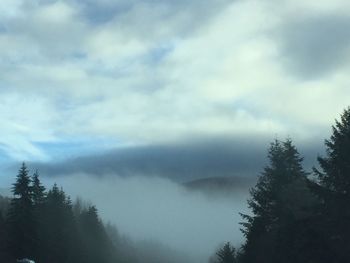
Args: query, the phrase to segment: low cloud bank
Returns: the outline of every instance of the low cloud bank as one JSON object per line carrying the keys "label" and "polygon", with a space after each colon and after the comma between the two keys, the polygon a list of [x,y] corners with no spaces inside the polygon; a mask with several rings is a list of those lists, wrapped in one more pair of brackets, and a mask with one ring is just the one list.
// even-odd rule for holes
{"label": "low cloud bank", "polygon": [[[54,178],[73,199],[80,196],[96,205],[103,220],[116,224],[120,232],[128,236],[135,241],[146,241],[159,242],[165,246],[187,255],[191,262],[206,262],[215,249],[223,242],[229,241],[236,245],[240,244],[243,238],[238,224],[241,220],[239,213],[247,210],[246,205],[247,191],[237,189],[236,193],[225,197],[216,198],[197,192],[188,191],[181,185],[164,178],[154,177],[150,178],[136,176],[127,178],[113,175],[100,179],[80,174],[69,177],[62,177]],[[52,177],[44,179],[46,185],[51,185],[53,181]]]}
{"label": "low cloud bank", "polygon": [[[210,177],[225,177],[229,176],[248,177],[254,177],[258,175],[266,163],[266,157],[269,144],[273,139],[269,138],[252,138],[248,137],[242,138],[214,137],[188,141],[185,140],[174,143],[169,143],[149,145],[140,145],[118,148],[98,154],[98,153],[65,160],[61,162],[39,163],[32,163],[31,166],[39,170],[42,175],[49,176],[54,176],[67,175],[77,173],[82,173],[102,177],[106,174],[117,174],[121,176],[131,176],[136,175],[151,176],[155,175],[167,178],[177,182],[187,182],[192,180]],[[323,153],[320,143],[308,142],[301,145],[300,152],[305,158],[305,168],[310,169],[316,162],[316,156]]]}

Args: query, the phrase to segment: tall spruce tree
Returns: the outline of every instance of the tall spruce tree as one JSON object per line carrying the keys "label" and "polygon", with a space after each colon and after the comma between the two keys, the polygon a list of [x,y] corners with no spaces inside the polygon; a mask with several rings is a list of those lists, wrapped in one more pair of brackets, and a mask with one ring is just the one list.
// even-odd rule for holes
{"label": "tall spruce tree", "polygon": [[91,206],[86,209],[82,210],[78,220],[81,240],[81,243],[84,251],[89,251],[89,254],[84,253],[82,257],[82,261],[86,263],[100,262],[103,263],[111,263],[116,261],[116,250],[111,240],[107,234],[105,228],[100,220],[98,216],[97,210],[95,206]]}
{"label": "tall spruce tree", "polygon": [[[269,262],[289,262],[286,253],[291,251],[285,251],[281,253],[279,243],[283,242],[294,245],[294,240],[290,241],[284,240],[285,236],[281,234],[286,229],[293,225],[295,221],[300,220],[307,217],[308,203],[312,201],[307,185],[307,173],[303,170],[301,157],[290,139],[283,142],[276,140],[271,144],[268,154],[269,164],[264,170],[260,176],[256,185],[251,191],[251,197],[248,201],[248,205],[252,212],[251,215],[241,214],[245,220],[242,224],[244,227],[243,232],[246,237],[246,242],[243,246],[243,250],[241,258],[243,262]],[[301,199],[295,196],[297,195],[305,197]]]}
{"label": "tall spruce tree", "polygon": [[31,180],[32,184],[32,197],[33,205],[35,206],[39,206],[43,204],[45,200],[45,195],[46,195],[45,191],[45,187],[41,184],[38,171],[35,171],[35,172],[32,176]]}
{"label": "tall spruce tree", "polygon": [[319,229],[327,241],[327,247],[330,257],[334,258],[334,262],[350,262],[350,185],[350,106],[342,114],[340,120],[336,120],[335,124],[332,128],[332,134],[329,140],[325,140],[326,150],[326,156],[317,158],[321,169],[313,169],[318,179],[318,183],[314,188],[315,192],[323,202],[319,214],[318,221],[323,222],[319,225]]}
{"label": "tall spruce tree", "polygon": [[34,223],[35,223],[33,231],[35,243],[35,247],[33,253],[35,259],[40,259],[43,253],[42,249],[45,245],[46,241],[45,238],[44,229],[45,221],[44,223],[45,215],[45,203],[46,199],[45,187],[41,184],[38,171],[35,171],[31,178],[32,197],[33,207],[33,211]]}
{"label": "tall spruce tree", "polygon": [[59,189],[56,184],[48,191],[43,210],[43,223],[41,235],[41,239],[46,241],[41,248],[43,252],[40,257],[41,262],[62,263],[78,262],[77,257],[78,236],[75,218],[73,214],[71,202],[62,189]]}
{"label": "tall spruce tree", "polygon": [[216,253],[217,259],[218,257],[217,263],[236,263],[236,256],[235,249],[233,246],[232,247],[228,241],[223,247],[219,249]]}
{"label": "tall spruce tree", "polygon": [[14,196],[11,202],[9,209],[7,221],[8,225],[8,235],[9,239],[8,241],[9,249],[13,257],[16,258],[32,257],[35,245],[34,234],[34,228],[35,222],[33,214],[32,189],[30,183],[31,182],[28,170],[24,162],[17,175],[16,181],[13,185],[12,190]]}

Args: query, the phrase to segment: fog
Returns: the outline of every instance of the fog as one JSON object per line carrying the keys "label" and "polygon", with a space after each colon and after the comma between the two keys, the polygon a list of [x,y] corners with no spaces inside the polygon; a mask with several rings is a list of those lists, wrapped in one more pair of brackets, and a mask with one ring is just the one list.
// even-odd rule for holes
{"label": "fog", "polygon": [[238,246],[243,238],[239,224],[241,220],[238,212],[247,212],[246,199],[248,195],[247,189],[238,189],[228,195],[215,196],[196,191],[191,191],[179,184],[164,178],[156,177],[132,176],[134,177],[104,176],[102,179],[81,174],[71,176],[48,178],[43,178],[45,185],[51,185],[55,182],[64,188],[65,192],[69,194],[73,200],[78,196],[96,205],[102,218],[106,222],[111,222],[117,226],[120,233],[127,236],[136,242],[142,241],[159,242],[163,245],[181,253],[188,255],[188,262],[207,262],[208,259],[223,242],[229,241]]}

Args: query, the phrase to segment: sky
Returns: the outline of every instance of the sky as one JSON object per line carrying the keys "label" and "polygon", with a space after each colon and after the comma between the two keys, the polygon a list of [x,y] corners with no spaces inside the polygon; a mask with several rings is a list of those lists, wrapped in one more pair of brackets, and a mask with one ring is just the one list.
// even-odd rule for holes
{"label": "sky", "polygon": [[[260,167],[269,142],[276,138],[292,137],[297,145],[316,156],[334,121],[349,103],[350,35],[350,3],[346,0],[311,1],[291,0],[208,0],[204,1],[138,0],[66,0],[1,0],[0,7],[0,114],[2,122],[0,133],[0,163],[4,168],[24,161],[52,168],[45,170],[54,172],[58,165],[71,167],[78,158],[80,168],[93,161],[95,156],[101,159],[117,158],[126,159],[124,172],[139,163],[147,165],[149,156],[154,156],[150,170],[172,174],[177,160],[170,162],[171,156],[188,156],[180,162],[199,174],[209,168],[187,161],[194,159],[197,164],[207,163],[214,155],[209,153],[214,149],[217,159],[209,169],[224,174],[232,165],[229,160],[258,153],[260,157],[252,157]],[[8,182],[9,175],[3,167],[0,182]],[[164,167],[163,157],[169,162],[168,168]],[[245,173],[240,169],[231,173]],[[244,156],[239,155],[244,146]]]}

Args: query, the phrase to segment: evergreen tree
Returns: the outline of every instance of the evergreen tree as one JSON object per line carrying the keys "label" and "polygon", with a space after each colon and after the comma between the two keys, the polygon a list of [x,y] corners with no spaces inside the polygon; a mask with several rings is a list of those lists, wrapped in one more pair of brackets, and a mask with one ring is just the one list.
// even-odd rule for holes
{"label": "evergreen tree", "polygon": [[44,232],[43,234],[45,222],[43,221],[45,218],[45,213],[44,204],[46,200],[45,197],[46,197],[45,188],[41,183],[39,177],[38,170],[31,176],[31,181],[33,209],[34,225],[33,233],[35,242],[35,247],[33,253],[35,259],[40,259],[43,252],[41,247],[44,247],[46,242]]}
{"label": "evergreen tree", "polygon": [[218,258],[218,259],[217,263],[236,263],[235,250],[233,246],[232,247],[228,241],[223,247],[218,250],[216,254]]}
{"label": "evergreen tree", "polygon": [[340,121],[336,120],[335,124],[332,128],[332,134],[329,140],[325,140],[326,150],[326,156],[317,158],[321,169],[314,169],[318,182],[314,187],[315,192],[323,202],[317,220],[323,224],[319,224],[319,230],[323,237],[327,238],[327,247],[330,257],[334,258],[334,262],[350,262],[350,197],[350,108],[348,108],[342,113]]}
{"label": "evergreen tree", "polygon": [[16,181],[13,185],[12,190],[14,197],[11,201],[8,214],[8,235],[9,239],[8,241],[9,249],[13,257],[16,258],[32,257],[35,244],[34,236],[35,236],[33,232],[35,223],[34,220],[33,213],[32,190],[30,184],[30,178],[28,174],[28,170],[24,162],[19,171],[17,176]]}
{"label": "evergreen tree", "polygon": [[41,234],[42,235],[40,239],[45,241],[41,248],[43,253],[40,255],[41,262],[61,263],[76,262],[77,258],[78,236],[76,224],[72,210],[72,206],[70,200],[61,188],[60,190],[56,184],[48,192],[43,210],[44,210],[43,224]]}
{"label": "evergreen tree", "polygon": [[[280,243],[286,243],[290,245],[295,245],[296,240],[286,240],[283,232],[293,226],[296,221],[307,218],[308,214],[308,209],[314,200],[307,187],[307,174],[302,167],[302,159],[292,141],[289,139],[284,142],[276,140],[271,144],[268,155],[269,165],[265,168],[256,185],[251,191],[251,199],[248,200],[248,206],[252,211],[252,215],[242,215],[245,220],[242,224],[244,227],[243,231],[247,240],[243,247],[242,258],[243,262],[288,262],[286,254],[294,250],[292,247],[282,253]],[[297,198],[296,194],[303,197],[302,199]]]}
{"label": "evergreen tree", "polygon": [[[46,193],[44,188],[40,181],[38,172],[36,172],[30,177],[26,166],[24,163],[20,169],[12,189],[14,197],[10,200],[0,197],[0,262],[14,262],[18,259],[25,258],[29,258],[39,262],[62,263],[87,263],[98,262],[103,263],[126,262],[130,262],[128,253],[126,259],[121,259],[111,239],[108,235],[104,226],[98,216],[97,209],[93,206],[88,206],[80,200],[77,201],[74,210],[69,197],[56,184]],[[4,211],[7,211],[7,219],[3,217]],[[116,232],[116,240],[120,241]]]}
{"label": "evergreen tree", "polygon": [[32,197],[33,205],[35,206],[39,206],[43,204],[45,200],[45,188],[41,183],[39,177],[38,171],[36,171],[32,176],[31,180],[32,182]]}
{"label": "evergreen tree", "polygon": [[85,255],[82,259],[83,262],[88,263],[100,262],[102,263],[115,262],[115,249],[110,239],[107,234],[103,225],[98,216],[97,210],[95,206],[91,206],[86,209],[82,211],[79,217],[79,225],[81,240],[83,247],[83,251],[89,251],[89,254],[82,254]]}
{"label": "evergreen tree", "polygon": [[30,184],[31,181],[29,176],[29,172],[24,162],[22,165],[20,169],[19,170],[16,180],[17,181],[13,184],[12,191],[15,197],[19,197],[16,199],[20,199],[23,203],[32,205],[31,196],[32,198],[32,193],[31,189]]}

